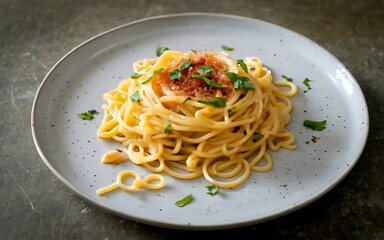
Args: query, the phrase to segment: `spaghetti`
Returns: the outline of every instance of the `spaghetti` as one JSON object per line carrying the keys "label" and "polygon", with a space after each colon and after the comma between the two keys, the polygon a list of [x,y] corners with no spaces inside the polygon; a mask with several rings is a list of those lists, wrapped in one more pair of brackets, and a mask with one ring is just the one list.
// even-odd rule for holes
{"label": "spaghetti", "polygon": [[[121,143],[125,150],[116,150],[105,154],[102,161],[106,163],[119,163],[129,159],[134,163],[140,165],[154,173],[149,175],[145,182],[136,173],[126,172],[126,176],[134,176],[136,180],[130,187],[123,187],[123,174],[116,183],[102,189],[97,193],[102,194],[120,187],[130,192],[141,187],[156,189],[164,188],[165,182],[159,173],[164,172],[178,179],[192,179],[204,176],[207,181],[222,188],[233,188],[246,180],[252,171],[265,172],[272,169],[273,161],[267,150],[275,151],[281,148],[295,149],[295,136],[284,127],[289,123],[292,104],[289,98],[297,93],[297,88],[291,81],[272,81],[272,72],[265,67],[257,57],[247,57],[240,61],[236,61],[226,53],[218,52],[203,52],[199,54],[193,51],[186,53],[171,50],[167,50],[158,58],[140,60],[134,63],[135,75],[124,80],[111,92],[104,94],[104,99],[109,103],[102,106],[106,111],[97,137],[113,139]],[[151,185],[149,181],[160,182]]]}

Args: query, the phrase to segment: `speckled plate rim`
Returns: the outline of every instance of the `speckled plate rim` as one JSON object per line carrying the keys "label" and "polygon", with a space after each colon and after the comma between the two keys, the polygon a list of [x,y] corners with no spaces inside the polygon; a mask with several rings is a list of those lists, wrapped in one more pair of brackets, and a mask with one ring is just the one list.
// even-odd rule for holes
{"label": "speckled plate rim", "polygon": [[364,134],[364,138],[361,142],[363,143],[358,153],[351,162],[351,166],[345,169],[344,173],[321,192],[317,192],[310,197],[283,211],[255,220],[218,225],[213,224],[211,225],[190,226],[171,224],[165,222],[153,221],[149,218],[136,216],[128,216],[103,205],[93,200],[95,199],[82,191],[71,183],[55,169],[45,155],[37,139],[37,134],[34,126],[36,117],[35,114],[39,97],[45,83],[50,77],[53,71],[67,58],[73,53],[83,46],[104,36],[119,29],[142,23],[148,21],[156,21],[156,19],[189,16],[195,16],[193,17],[204,16],[219,17],[229,19],[233,19],[262,22],[263,23],[273,25],[282,29],[290,32],[312,43],[325,52],[328,53],[330,58],[344,67],[344,66],[339,60],[318,44],[307,38],[295,32],[275,24],[256,19],[233,15],[210,13],[182,13],[178,14],[172,14],[150,17],[134,21],[117,27],[97,35],[82,43],[70,51],[59,60],[50,70],[44,78],[38,89],[32,105],[31,118],[31,127],[33,139],[37,150],[44,163],[67,187],[79,196],[84,199],[100,208],[119,216],[151,225],[175,229],[196,230],[206,230],[225,229],[245,226],[270,220],[287,214],[297,210],[313,202],[328,192],[332,189],[345,178],[356,164],[364,149],[368,136],[369,122],[367,105],[362,91],[354,77],[347,71],[350,77],[358,87],[358,93],[366,109],[366,128]]}

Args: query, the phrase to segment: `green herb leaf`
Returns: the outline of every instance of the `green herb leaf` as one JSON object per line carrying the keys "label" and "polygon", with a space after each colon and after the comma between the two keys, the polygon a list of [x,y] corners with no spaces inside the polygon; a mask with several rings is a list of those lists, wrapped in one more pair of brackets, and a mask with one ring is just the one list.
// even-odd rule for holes
{"label": "green herb leaf", "polygon": [[284,75],[281,76],[287,81],[290,82],[294,81],[293,80],[293,79]]}
{"label": "green herb leaf", "polygon": [[255,89],[252,83],[251,83],[247,77],[238,77],[236,81],[234,83],[234,88],[236,89],[253,90]]}
{"label": "green herb leaf", "polygon": [[142,77],[142,74],[136,73],[130,77],[133,79],[136,79],[140,77],[141,75]]}
{"label": "green herb leaf", "polygon": [[243,60],[237,60],[238,65],[244,70],[244,72],[248,73],[248,69],[246,64],[245,64]]}
{"label": "green herb leaf", "polygon": [[152,80],[154,76],[161,72],[163,69],[164,68],[161,68],[153,72],[152,76],[141,84],[144,84],[142,85],[146,84]]}
{"label": "green herb leaf", "polygon": [[219,187],[215,185],[210,185],[212,186],[204,186],[206,187],[208,191],[207,194],[211,195],[212,196],[213,196],[219,193]]}
{"label": "green herb leaf", "polygon": [[166,47],[162,47],[158,46],[156,49],[156,54],[158,57],[161,56],[164,51],[168,50],[170,49]]}
{"label": "green herb leaf", "polygon": [[175,205],[179,207],[182,207],[186,205],[191,202],[193,198],[192,194],[189,194],[189,195],[182,199],[176,202]]}
{"label": "green herb leaf", "polygon": [[130,97],[132,101],[139,102],[140,102],[140,99],[139,92],[137,89],[131,97]]}
{"label": "green herb leaf", "polygon": [[230,47],[229,47],[225,45],[222,45],[222,49],[228,51],[232,51],[235,49]]}
{"label": "green herb leaf", "polygon": [[191,100],[191,97],[187,97],[183,102],[182,104],[184,104],[189,100]]}
{"label": "green herb leaf", "polygon": [[89,121],[93,119],[94,118],[93,115],[96,114],[100,113],[95,110],[94,109],[90,110],[87,112],[81,113],[76,115],[79,117],[84,120],[89,120]]}
{"label": "green herb leaf", "polygon": [[225,74],[229,77],[232,82],[235,82],[237,80],[237,76],[236,73],[232,72],[226,72]]}
{"label": "green herb leaf", "polygon": [[202,103],[208,105],[212,105],[221,107],[225,107],[226,105],[226,99],[221,97],[216,97],[212,100],[198,100],[199,103]]}
{"label": "green herb leaf", "polygon": [[96,110],[92,109],[93,110],[89,110],[88,113],[93,115],[94,114],[98,114],[98,112]]}
{"label": "green herb leaf", "polygon": [[229,77],[233,84],[235,89],[237,89],[242,90],[240,89],[249,90],[253,90],[255,89],[253,84],[251,83],[247,77],[240,77],[236,74],[232,72],[226,72],[225,74]]}
{"label": "green herb leaf", "polygon": [[257,142],[258,141],[264,137],[264,135],[258,132],[254,132],[253,136],[254,134],[254,137],[253,142]]}
{"label": "green herb leaf", "polygon": [[169,77],[171,80],[175,79],[180,80],[182,76],[182,75],[179,69],[175,69],[175,70],[169,73]]}
{"label": "green herb leaf", "polygon": [[304,126],[312,129],[313,130],[320,131],[324,129],[325,129],[326,124],[327,122],[326,120],[322,121],[317,121],[305,120],[303,123]]}
{"label": "green herb leaf", "polygon": [[208,66],[200,66],[199,68],[198,66],[198,70],[197,68],[198,72],[199,72],[203,74],[210,74],[212,72],[212,68]]}
{"label": "green herb leaf", "polygon": [[169,123],[165,123],[165,127],[164,132],[166,133],[173,130],[172,125]]}
{"label": "green herb leaf", "polygon": [[309,82],[310,82],[312,81],[307,78],[305,78],[305,81],[304,79],[303,83],[308,89],[304,91],[305,93],[309,91],[311,89],[312,89],[309,84]]}
{"label": "green herb leaf", "polygon": [[180,70],[181,71],[185,70],[186,69],[190,66],[191,66],[191,62],[189,61],[187,61],[181,65]]}
{"label": "green herb leaf", "polygon": [[209,85],[214,87],[225,88],[225,86],[219,83],[214,82],[205,76],[199,74],[195,74],[191,76],[194,78],[198,78],[203,80]]}

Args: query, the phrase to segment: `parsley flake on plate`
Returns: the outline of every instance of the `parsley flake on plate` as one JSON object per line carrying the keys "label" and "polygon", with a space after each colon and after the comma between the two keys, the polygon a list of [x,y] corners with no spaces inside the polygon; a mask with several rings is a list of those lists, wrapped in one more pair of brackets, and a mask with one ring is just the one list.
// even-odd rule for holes
{"label": "parsley flake on plate", "polygon": [[219,192],[219,187],[215,185],[210,185],[212,186],[204,186],[206,187],[208,192],[206,193],[208,194],[212,196],[213,196],[219,193],[220,191]]}
{"label": "parsley flake on plate", "polygon": [[230,47],[229,47],[225,45],[222,45],[222,49],[228,51],[232,51],[235,49]]}
{"label": "parsley flake on plate", "polygon": [[308,78],[305,78],[304,82],[303,80],[303,84],[309,89],[305,90],[304,89],[304,93],[308,92],[311,88],[312,89],[309,84],[309,82],[313,81],[311,80],[308,79]]}
{"label": "parsley flake on plate", "polygon": [[293,81],[293,79],[284,75],[282,75],[282,79],[283,77],[286,81],[291,82]]}
{"label": "parsley flake on plate", "polygon": [[312,129],[313,130],[320,131],[326,128],[326,124],[327,122],[326,120],[322,121],[317,121],[305,120],[303,123],[304,126]]}
{"label": "parsley flake on plate", "polygon": [[91,110],[90,110],[87,112],[82,113],[78,114],[77,114],[81,119],[85,120],[89,120],[89,121],[93,119],[95,117],[92,115],[100,113],[93,109]]}
{"label": "parsley flake on plate", "polygon": [[193,199],[193,198],[192,194],[189,194],[189,195],[182,199],[176,202],[175,205],[179,207],[182,207],[186,205],[192,201]]}

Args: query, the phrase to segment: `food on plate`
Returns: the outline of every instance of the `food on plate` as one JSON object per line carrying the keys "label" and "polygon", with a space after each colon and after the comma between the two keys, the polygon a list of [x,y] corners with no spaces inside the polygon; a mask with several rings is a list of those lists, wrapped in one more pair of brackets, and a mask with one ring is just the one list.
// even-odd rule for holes
{"label": "food on plate", "polygon": [[[116,89],[104,94],[104,99],[108,102],[104,106],[104,117],[97,134],[99,138],[112,139],[122,144],[122,149],[112,151],[105,154],[102,161],[106,163],[118,163],[128,160],[153,172],[143,179],[138,174],[130,170],[124,171],[120,174],[116,183],[98,190],[99,195],[120,187],[130,192],[141,187],[157,189],[164,187],[165,181],[161,173],[165,173],[179,179],[193,179],[203,176],[209,182],[220,188],[234,188],[246,180],[252,171],[265,172],[272,169],[273,161],[267,150],[275,151],[281,148],[295,149],[295,135],[285,128],[290,120],[290,113],[293,107],[290,98],[296,94],[298,88],[290,81],[272,81],[272,74],[257,57],[247,57],[237,61],[227,53],[207,51],[197,52],[192,50],[187,53],[166,49],[157,58],[137,60],[133,65],[135,74],[121,82]],[[131,176],[136,179],[128,189],[123,183],[123,179]]]}

